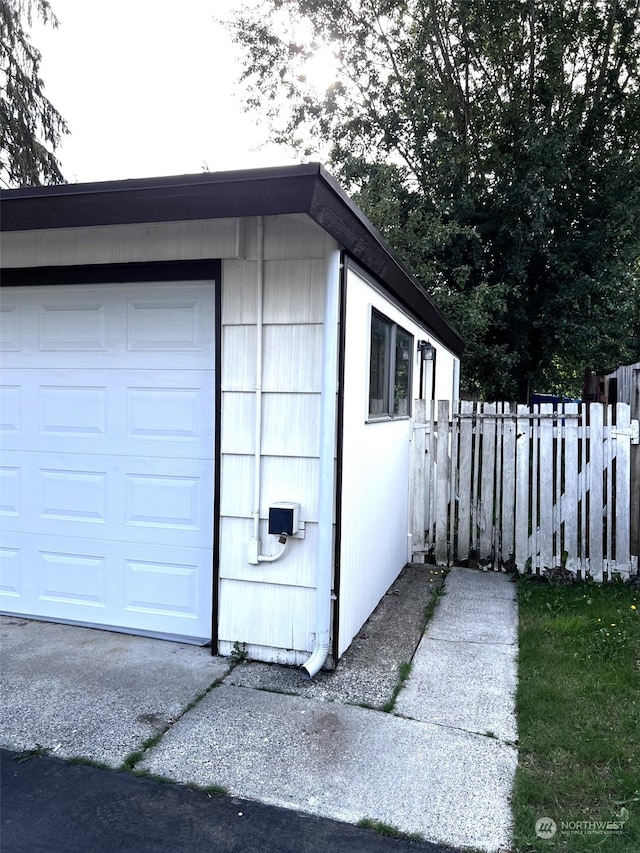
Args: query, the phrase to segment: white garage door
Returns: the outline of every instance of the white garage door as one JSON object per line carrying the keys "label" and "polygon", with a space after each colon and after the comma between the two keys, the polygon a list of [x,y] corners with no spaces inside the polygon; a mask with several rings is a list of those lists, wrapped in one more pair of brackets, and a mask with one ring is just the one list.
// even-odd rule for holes
{"label": "white garage door", "polygon": [[212,590],[214,414],[214,283],[172,282],[2,289],[1,484],[0,509],[2,521],[0,611],[195,640],[211,639]]}

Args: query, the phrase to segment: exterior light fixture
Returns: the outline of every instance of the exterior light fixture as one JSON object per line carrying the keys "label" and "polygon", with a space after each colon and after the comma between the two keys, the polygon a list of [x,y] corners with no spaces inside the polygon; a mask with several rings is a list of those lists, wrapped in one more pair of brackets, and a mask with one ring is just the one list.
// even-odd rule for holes
{"label": "exterior light fixture", "polygon": [[424,340],[419,340],[417,346],[420,353],[422,361],[433,361],[435,358],[435,348],[428,342]]}

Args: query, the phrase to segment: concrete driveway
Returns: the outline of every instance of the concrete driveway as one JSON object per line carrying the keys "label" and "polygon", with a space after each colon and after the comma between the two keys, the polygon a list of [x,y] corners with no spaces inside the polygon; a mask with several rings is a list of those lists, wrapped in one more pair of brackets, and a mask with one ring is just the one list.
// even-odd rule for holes
{"label": "concrete driveway", "polygon": [[[43,750],[64,758],[79,757],[115,768],[131,769],[201,786],[222,786],[233,796],[353,823],[366,819],[384,823],[434,842],[489,851],[508,849],[511,836],[510,798],[517,759],[514,701],[517,669],[517,609],[514,584],[507,575],[454,568],[446,577],[444,593],[422,637],[422,611],[439,576],[430,568],[413,566],[405,570],[334,673],[323,673],[308,683],[293,669],[212,657],[208,649],[95,630],[3,617],[0,626],[2,646],[2,691],[0,699],[0,746],[18,751]],[[410,661],[413,667],[390,712],[379,709],[397,693],[398,665]]]}

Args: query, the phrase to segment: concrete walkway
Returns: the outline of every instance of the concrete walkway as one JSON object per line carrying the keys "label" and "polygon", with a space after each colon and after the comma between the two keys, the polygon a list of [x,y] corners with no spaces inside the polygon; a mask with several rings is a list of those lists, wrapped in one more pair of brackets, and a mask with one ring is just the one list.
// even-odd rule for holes
{"label": "concrete walkway", "polygon": [[[5,618],[2,622],[3,689],[0,710],[0,745],[12,749],[34,749],[38,744],[65,758],[80,755],[116,767],[138,750],[136,768],[183,782],[223,786],[235,796],[353,823],[365,818],[386,823],[436,842],[491,851],[509,848],[511,828],[510,797],[517,758],[514,707],[517,659],[517,609],[514,584],[508,576],[454,568],[446,577],[445,592],[415,652],[411,673],[391,714],[351,704],[335,692],[325,699],[299,688],[298,695],[278,691],[293,672],[258,664],[244,664],[230,669],[228,661],[208,656],[207,650],[85,629]],[[79,638],[70,653],[70,632]]]}

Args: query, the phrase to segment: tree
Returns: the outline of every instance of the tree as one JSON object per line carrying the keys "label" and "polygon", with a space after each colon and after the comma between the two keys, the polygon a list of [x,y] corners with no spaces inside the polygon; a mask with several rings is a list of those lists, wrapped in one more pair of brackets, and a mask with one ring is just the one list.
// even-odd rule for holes
{"label": "tree", "polygon": [[[245,58],[244,78],[248,107],[267,112],[276,140],[297,143],[304,156],[314,155],[313,140],[326,141],[329,162],[373,221],[416,272],[468,342],[463,366],[466,386],[489,397],[525,397],[528,390],[574,391],[586,366],[601,372],[639,357],[640,156],[640,0],[265,0],[235,17],[231,31]],[[334,56],[335,83],[319,92],[306,70],[319,49]]]}
{"label": "tree", "polygon": [[62,117],[44,94],[44,85],[39,75],[41,54],[31,43],[23,24],[31,25],[34,12],[43,22],[58,25],[47,0],[0,0],[0,183],[5,187],[59,183],[63,180],[59,164],[53,152],[68,129]]}

